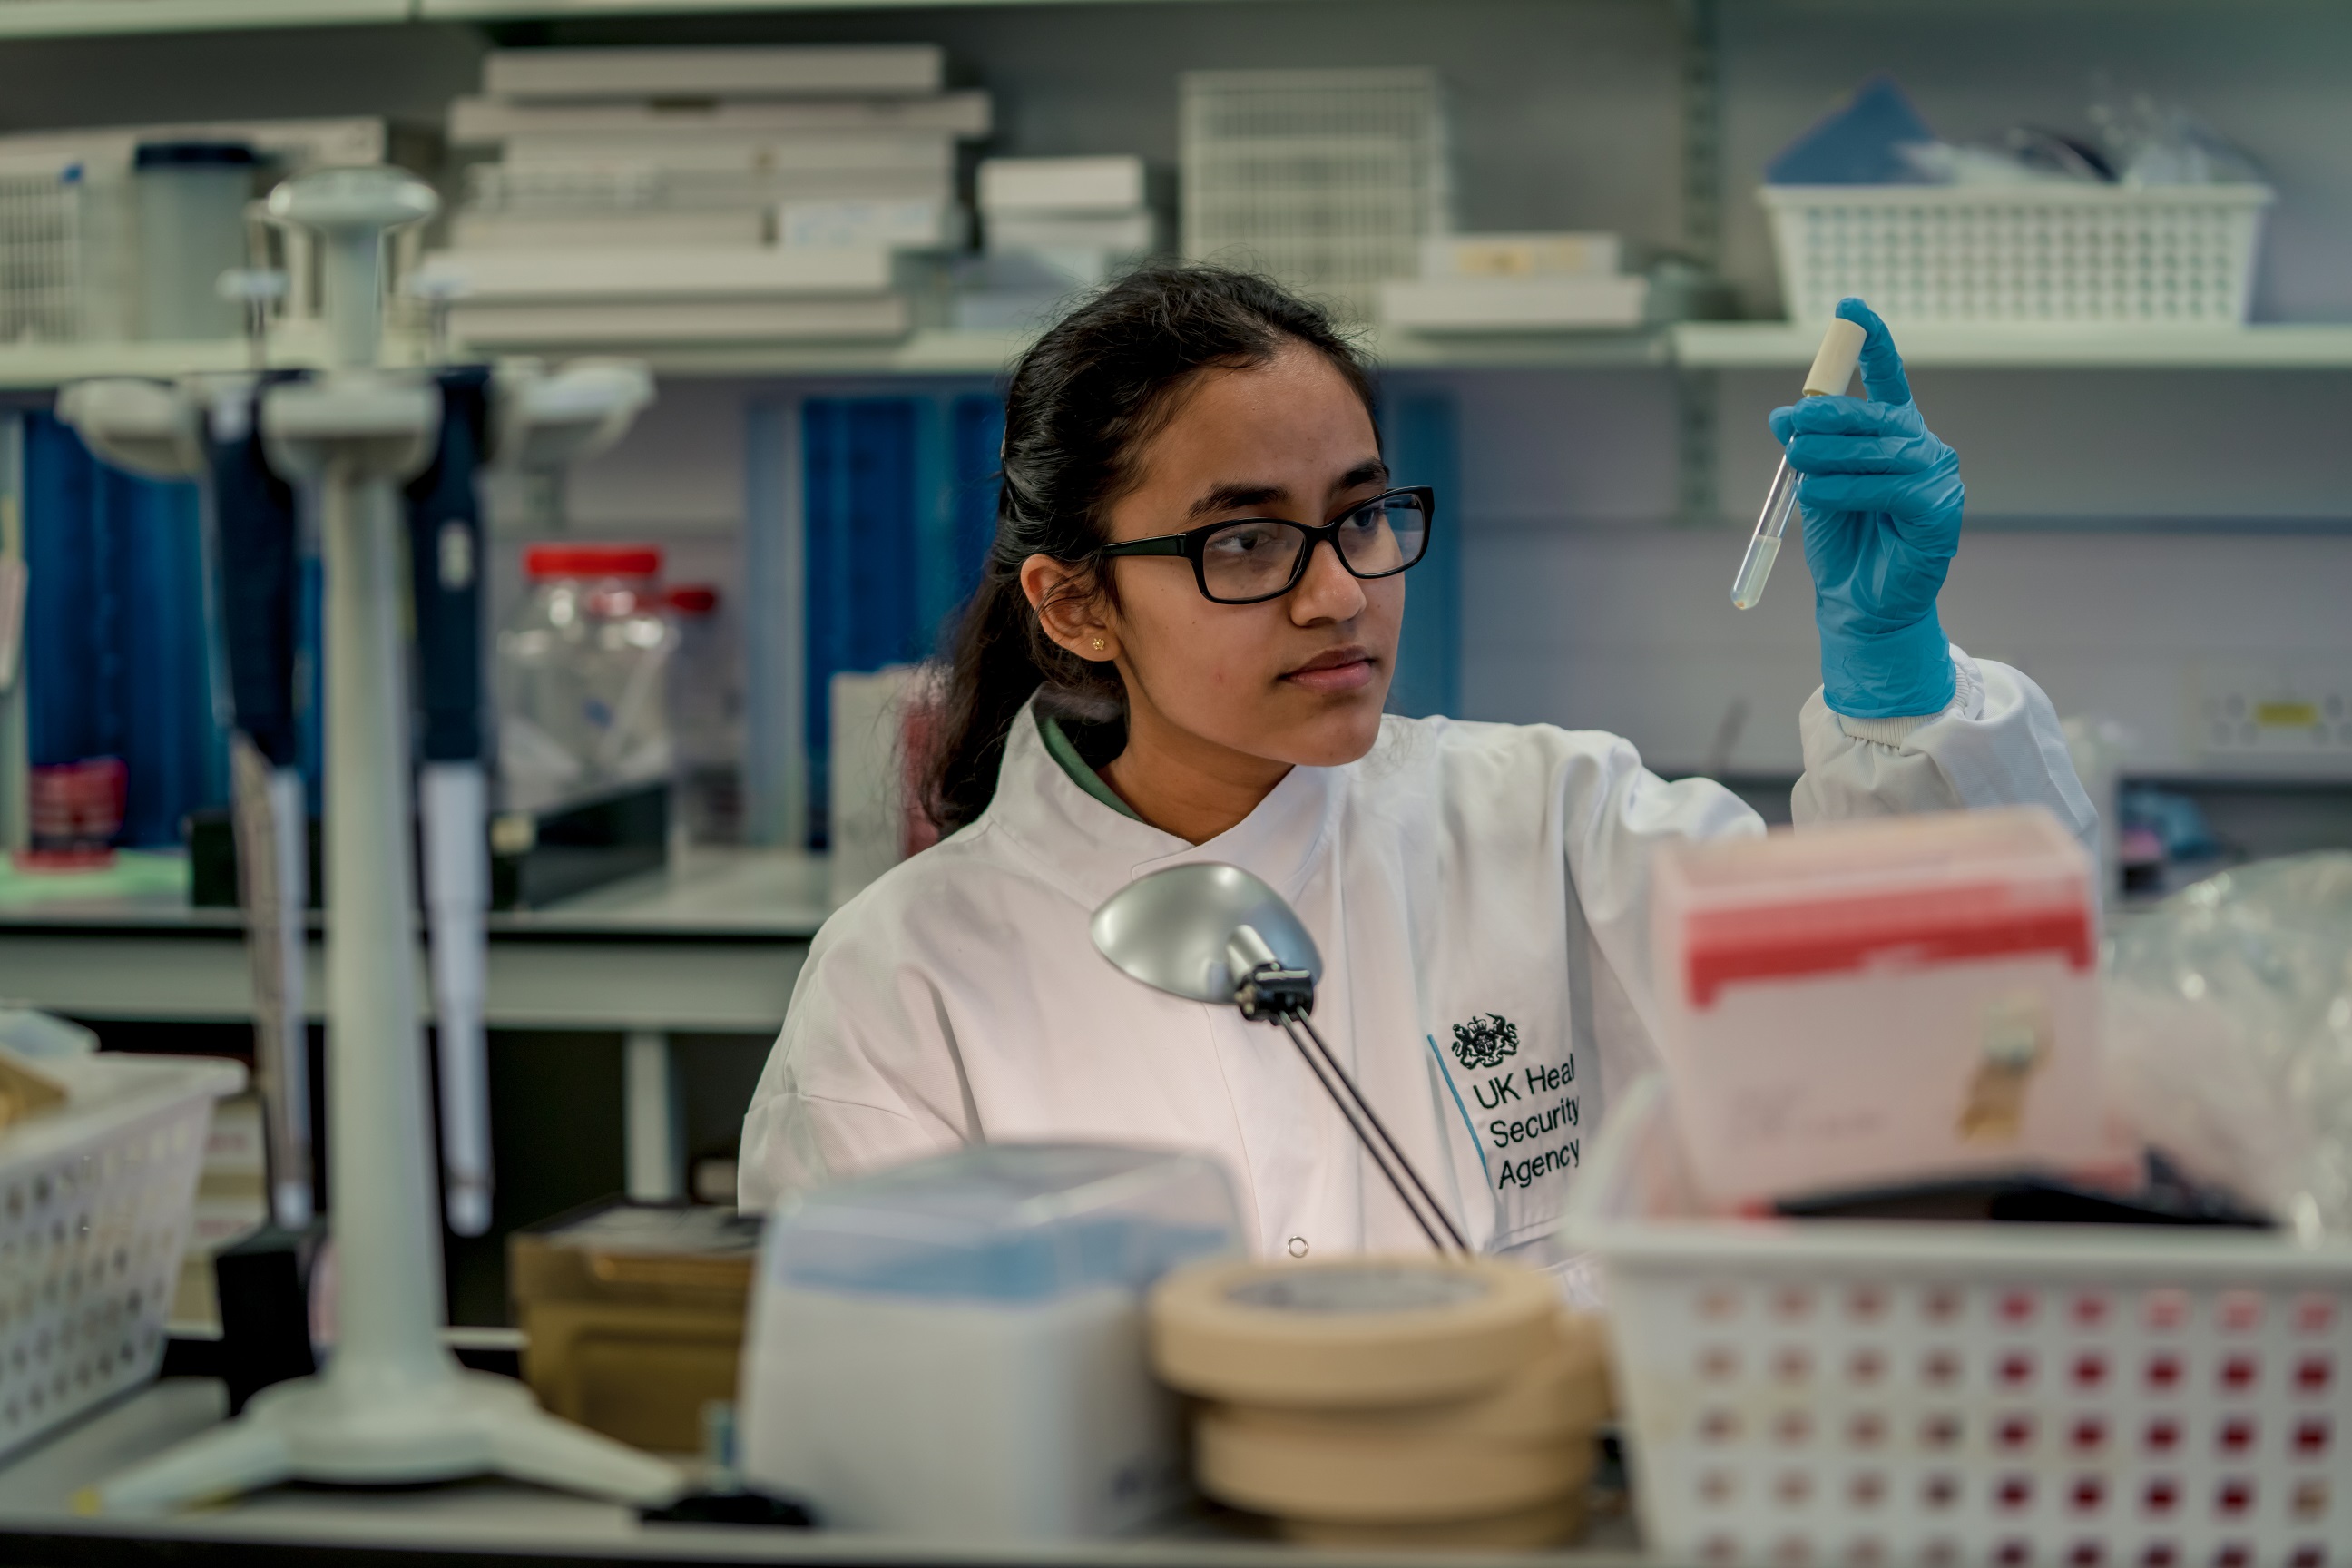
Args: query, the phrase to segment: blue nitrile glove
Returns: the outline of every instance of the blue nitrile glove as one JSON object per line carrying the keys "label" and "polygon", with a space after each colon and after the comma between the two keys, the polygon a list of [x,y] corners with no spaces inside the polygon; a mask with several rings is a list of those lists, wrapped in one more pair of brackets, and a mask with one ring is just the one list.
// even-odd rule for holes
{"label": "blue nitrile glove", "polygon": [[1769,421],[1791,468],[1804,476],[1798,487],[1804,549],[1814,581],[1825,701],[1837,713],[1864,720],[1939,713],[1952,700],[1956,677],[1935,606],[1961,531],[1964,494],[1956,452],[1927,428],[1912,399],[1897,350],[1883,321],[1858,298],[1842,300],[1836,315],[1863,326],[1867,335],[1859,361],[1868,399],[1817,395],[1773,411]]}

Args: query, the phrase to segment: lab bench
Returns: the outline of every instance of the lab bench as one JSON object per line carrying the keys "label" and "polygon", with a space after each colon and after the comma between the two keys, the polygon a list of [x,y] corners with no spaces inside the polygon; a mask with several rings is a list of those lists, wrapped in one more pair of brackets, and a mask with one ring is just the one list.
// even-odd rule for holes
{"label": "lab bench", "polygon": [[[725,1034],[772,1035],[780,1026],[809,941],[832,909],[824,859],[777,850],[697,848],[676,855],[667,868],[612,884],[545,909],[488,917],[487,1022],[492,1030],[591,1030],[624,1036],[623,1118],[627,1187],[632,1196],[655,1199],[681,1195],[686,1163],[672,1036]],[[79,892],[76,879],[9,879],[0,889],[0,999],[97,1023],[241,1024],[251,1019],[250,971],[238,911],[189,906],[184,861],[150,856]],[[307,993],[311,1018],[323,1019],[328,1001],[324,951],[315,920]],[[420,934],[415,995],[428,998]]]}
{"label": "lab bench", "polygon": [[[100,1411],[0,1467],[0,1561],[46,1568],[69,1565],[169,1563],[175,1568],[310,1568],[313,1565],[461,1563],[512,1568],[610,1563],[733,1563],[758,1562],[847,1565],[1118,1564],[1122,1568],[1271,1568],[1301,1561],[1301,1549],[1248,1538],[1215,1518],[1185,1519],[1155,1534],[1077,1543],[947,1542],[829,1531],[639,1522],[629,1510],[506,1481],[469,1481],[429,1488],[373,1490],[281,1488],[202,1510],[159,1518],[93,1519],[76,1516],[68,1502],[75,1492],[222,1420],[226,1403],[216,1382],[168,1378]],[[1601,1521],[1580,1548],[1548,1558],[1585,1568],[1663,1568],[1635,1552],[1631,1524],[1622,1518]],[[1339,1553],[1324,1551],[1311,1561],[1408,1568],[1455,1560],[1421,1552]]]}

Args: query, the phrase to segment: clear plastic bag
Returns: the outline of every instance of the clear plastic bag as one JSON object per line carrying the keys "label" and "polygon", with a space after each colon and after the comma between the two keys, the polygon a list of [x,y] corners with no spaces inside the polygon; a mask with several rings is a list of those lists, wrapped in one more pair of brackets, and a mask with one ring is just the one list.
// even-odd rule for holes
{"label": "clear plastic bag", "polygon": [[2352,852],[2330,851],[2259,862],[2199,882],[2116,931],[2110,963],[2106,1021],[2110,1092],[2141,1134],[2198,1181],[2224,1187],[2307,1237],[2352,1232]]}
{"label": "clear plastic bag", "polygon": [[2095,99],[2089,110],[2102,153],[2120,184],[2137,186],[2261,184],[2264,177],[2252,158],[2179,104],[2161,101],[2144,91],[2126,94],[2102,77],[2095,79]]}

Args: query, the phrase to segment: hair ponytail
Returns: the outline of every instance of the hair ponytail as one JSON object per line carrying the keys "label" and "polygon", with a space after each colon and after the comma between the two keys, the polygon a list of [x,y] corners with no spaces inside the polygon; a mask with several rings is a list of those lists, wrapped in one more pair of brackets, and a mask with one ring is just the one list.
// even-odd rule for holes
{"label": "hair ponytail", "polygon": [[1095,576],[1109,508],[1137,484],[1136,455],[1172,414],[1178,391],[1203,369],[1263,364],[1291,342],[1322,353],[1370,408],[1373,396],[1368,369],[1324,310],[1261,277],[1216,267],[1160,264],[1139,269],[1082,305],[1045,333],[1016,364],[1008,387],[997,526],[981,583],[955,626],[925,781],[926,807],[943,833],[975,820],[992,798],[1010,728],[1024,704],[1042,688],[1059,710],[1097,720],[1124,714],[1125,692],[1114,664],[1078,658],[1047,637],[1018,580],[1024,562],[1035,553],[1090,569],[1077,579],[1081,590],[1111,592],[1108,575]]}

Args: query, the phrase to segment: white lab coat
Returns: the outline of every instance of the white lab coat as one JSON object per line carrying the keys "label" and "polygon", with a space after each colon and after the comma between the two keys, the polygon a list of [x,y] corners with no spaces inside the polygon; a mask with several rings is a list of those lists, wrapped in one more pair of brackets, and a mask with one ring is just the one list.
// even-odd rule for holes
{"label": "white lab coat", "polygon": [[[1757,814],[1712,780],[1662,781],[1621,737],[1555,728],[1388,718],[1370,753],[1341,768],[1296,767],[1243,823],[1198,847],[1110,809],[1068,778],[1025,712],[1013,726],[993,803],[973,825],[884,876],[834,915],[817,935],[744,1125],[740,1199],[753,1210],[834,1178],[982,1141],[1087,1140],[1209,1151],[1223,1163],[1259,1252],[1301,1256],[1426,1245],[1284,1035],[1236,1014],[1150,990],[1112,967],[1090,944],[1091,910],[1135,877],[1183,861],[1229,861],[1256,873],[1294,904],[1326,964],[1314,1014],[1320,1029],[1465,1234],[1483,1250],[1542,1249],[1608,1102],[1653,1060],[1648,895],[1654,850],[1662,840],[1760,834]],[[1954,651],[1960,688],[1948,710],[1924,721],[1841,721],[1815,693],[1800,717],[1807,771],[1793,797],[1799,821],[2025,802],[2045,805],[2085,838],[2095,823],[2047,698],[2021,672]]]}

